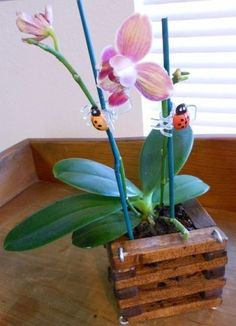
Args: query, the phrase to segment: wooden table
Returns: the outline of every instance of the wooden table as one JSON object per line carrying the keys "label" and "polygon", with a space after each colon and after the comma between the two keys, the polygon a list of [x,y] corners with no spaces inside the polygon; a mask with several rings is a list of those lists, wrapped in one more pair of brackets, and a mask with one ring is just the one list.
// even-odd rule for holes
{"label": "wooden table", "polygon": [[[10,325],[19,326],[37,325],[44,326],[89,325],[94,326],[119,325],[115,301],[107,277],[107,259],[105,250],[101,247],[92,250],[80,249],[71,245],[70,235],[38,250],[20,253],[5,252],[0,247],[0,326],[6,326]],[[100,161],[111,161],[110,156],[99,142],[95,149],[84,152],[83,142],[75,141],[42,141],[30,140],[2,153],[0,157],[0,174],[2,207],[0,209],[0,237],[1,243],[9,230],[27,215],[59,198],[71,194],[74,190],[64,185],[53,182],[50,170],[54,161],[66,156],[77,156],[98,159],[104,153]],[[217,223],[229,237],[228,253],[229,261],[226,274],[227,282],[223,295],[223,304],[216,310],[207,310],[136,324],[140,325],[154,325],[165,326],[174,324],[184,326],[199,325],[230,326],[236,324],[236,262],[235,258],[236,246],[236,235],[235,192],[231,193],[233,188],[225,188],[225,199],[221,209],[212,207],[218,196],[222,196],[222,189],[217,193],[217,186],[220,182],[218,180],[213,183],[215,192],[203,200],[205,206]],[[210,170],[210,178],[216,168],[221,181],[221,188],[230,178],[226,172],[222,171],[222,163],[215,161],[212,148],[211,158],[214,162],[214,168]],[[223,151],[231,151],[231,158],[232,170],[236,170],[235,140],[231,140],[226,147],[221,144]],[[133,158],[137,153],[142,141],[135,141],[136,148],[132,142],[121,142],[122,151],[125,147],[133,148],[133,153],[128,156]],[[210,162],[202,159],[198,165],[195,161],[186,171],[194,170],[205,171],[202,166]],[[128,170],[128,175],[132,174],[132,180],[135,181],[138,168],[132,165]],[[198,154],[197,145],[193,155],[204,155],[202,149],[204,142],[199,140],[201,150]],[[13,182],[18,173],[21,177],[19,182]],[[231,178],[235,181],[236,171]],[[230,201],[231,196],[235,199]]]}

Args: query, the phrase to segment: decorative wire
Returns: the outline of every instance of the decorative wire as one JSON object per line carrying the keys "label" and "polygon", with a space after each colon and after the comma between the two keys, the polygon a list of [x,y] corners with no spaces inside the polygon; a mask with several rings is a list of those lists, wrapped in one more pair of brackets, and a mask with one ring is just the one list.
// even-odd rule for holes
{"label": "decorative wire", "polygon": [[151,127],[156,130],[158,130],[162,133],[161,134],[167,137],[172,137],[172,132],[171,132],[173,128],[173,111],[171,111],[171,112],[167,117],[163,117],[162,112],[160,112],[159,117],[158,119],[153,118],[150,120],[158,122],[157,123],[156,125],[152,125]]}

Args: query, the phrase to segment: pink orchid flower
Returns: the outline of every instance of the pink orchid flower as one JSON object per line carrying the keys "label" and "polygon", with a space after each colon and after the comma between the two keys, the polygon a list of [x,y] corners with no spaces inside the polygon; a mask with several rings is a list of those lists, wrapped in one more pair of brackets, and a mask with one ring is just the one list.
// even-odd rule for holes
{"label": "pink orchid flower", "polygon": [[110,94],[108,101],[110,106],[117,106],[122,104],[129,100],[128,91],[130,88],[134,87],[145,97],[153,101],[158,101],[170,97],[173,87],[172,81],[165,70],[162,67],[155,63],[149,62],[140,62],[150,50],[152,41],[152,31],[150,22],[148,17],[138,14],[134,14],[127,19],[118,30],[115,42],[115,47],[109,46],[104,49],[101,58],[101,67],[98,76],[98,84],[104,91],[108,91]]}
{"label": "pink orchid flower", "polygon": [[52,7],[48,5],[45,9],[45,13],[41,13],[33,15],[33,16],[25,13],[23,12],[17,13],[17,18],[16,23],[20,31],[35,36],[34,40],[40,41],[48,37],[48,36],[52,36],[53,30],[52,26],[53,18]]}

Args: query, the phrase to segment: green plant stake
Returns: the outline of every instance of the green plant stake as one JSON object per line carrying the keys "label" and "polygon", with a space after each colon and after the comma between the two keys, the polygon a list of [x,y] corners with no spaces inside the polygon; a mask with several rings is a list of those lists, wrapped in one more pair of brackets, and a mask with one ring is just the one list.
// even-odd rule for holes
{"label": "green plant stake", "polygon": [[[130,239],[134,239],[132,225],[130,220],[127,206],[127,202],[130,202],[126,194],[125,173],[121,155],[120,155],[118,147],[112,133],[110,129],[106,131],[114,159],[114,168],[117,181],[118,188],[120,193],[120,197],[124,214],[128,234]],[[92,43],[84,10],[83,1],[81,0],[77,0],[77,3],[82,24],[89,55],[93,73],[95,82],[96,84],[97,78],[96,62]],[[97,86],[97,90],[100,103],[102,109],[106,109],[106,102],[105,102],[102,90]],[[130,207],[132,208],[131,204],[128,203]]]}

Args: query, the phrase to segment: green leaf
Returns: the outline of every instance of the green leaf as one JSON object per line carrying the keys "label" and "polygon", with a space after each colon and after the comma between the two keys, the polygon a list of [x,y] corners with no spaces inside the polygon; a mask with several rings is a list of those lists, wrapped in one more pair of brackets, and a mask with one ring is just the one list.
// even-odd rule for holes
{"label": "green leaf", "polygon": [[158,130],[153,129],[149,134],[145,141],[144,145],[143,145],[140,158],[140,176],[142,184],[143,192],[148,193],[152,191],[157,185],[160,181],[161,173],[161,161],[162,157],[161,153],[162,145],[164,137]]}
{"label": "green leaf", "polygon": [[[113,169],[107,166],[97,162],[91,160],[78,158],[73,158],[60,161],[55,164],[53,170],[54,176],[65,183],[70,185],[74,187],[88,192],[105,196],[118,197],[120,196],[116,181],[115,173]],[[134,197],[140,195],[140,190],[130,181],[126,178],[127,192],[128,197]]]}
{"label": "green leaf", "polygon": [[[125,225],[123,213],[121,211],[114,214],[107,216],[100,220],[90,224],[86,227],[81,228],[73,232],[72,239],[72,243],[77,246],[83,248],[94,247],[105,244],[118,238],[123,235],[127,233],[126,225]],[[130,212],[130,216],[132,219],[132,223],[133,227],[137,226],[140,222],[140,217],[138,217],[134,214]]]}
{"label": "green leaf", "polygon": [[[140,176],[142,183],[143,193],[151,193],[155,188],[160,187],[161,179],[161,173],[162,151],[163,142],[166,141],[167,142],[166,136],[164,136],[157,130],[153,129],[147,137],[142,149],[140,159]],[[174,157],[174,173],[177,174],[181,169],[185,163],[191,151],[193,143],[193,135],[191,127],[189,127],[184,129],[178,130],[173,129],[173,135]],[[168,178],[167,174],[168,172],[166,167],[166,180]]]}
{"label": "green leaf", "polygon": [[175,166],[174,170],[175,174],[178,174],[186,162],[191,152],[193,145],[193,143],[194,139],[192,130],[190,126],[189,127],[182,129],[178,129],[180,130],[173,129],[173,136],[174,156],[174,162]]}
{"label": "green leaf", "polygon": [[47,207],[35,213],[16,226],[7,236],[4,243],[5,249],[11,251],[22,251],[40,247],[61,237],[81,227],[84,227],[95,221],[97,221],[108,215],[113,214],[121,209],[120,199],[116,198],[106,197],[88,194],[80,195],[71,196],[54,203]]}
{"label": "green leaf", "polygon": [[[205,193],[209,190],[209,186],[201,180],[198,178],[193,176],[187,175],[179,175],[174,177],[174,203],[177,204],[182,203],[186,201],[197,197],[204,194]],[[164,193],[164,205],[169,205],[169,184],[168,182],[165,186]],[[153,196],[153,202],[157,204],[160,203],[160,189],[157,189]]]}

